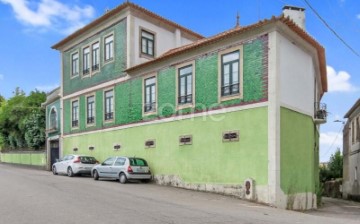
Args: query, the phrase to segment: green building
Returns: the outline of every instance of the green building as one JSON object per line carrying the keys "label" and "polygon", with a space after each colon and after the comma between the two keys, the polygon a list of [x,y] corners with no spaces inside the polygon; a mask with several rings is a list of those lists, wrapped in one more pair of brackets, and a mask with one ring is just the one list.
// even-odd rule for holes
{"label": "green building", "polygon": [[[304,31],[304,8],[284,7],[282,15],[247,26],[240,26],[207,38],[132,3],[125,2],[51,47],[61,52],[61,85],[59,102],[61,121],[59,134],[60,156],[71,153],[92,155],[101,161],[112,155],[136,156],[145,158],[149,163],[157,183],[191,189],[223,193],[284,208],[297,209],[308,209],[316,207],[316,187],[318,180],[319,124],[325,122],[324,109],[319,102],[327,87],[325,55],[323,47]],[[287,15],[297,19],[292,21]]]}

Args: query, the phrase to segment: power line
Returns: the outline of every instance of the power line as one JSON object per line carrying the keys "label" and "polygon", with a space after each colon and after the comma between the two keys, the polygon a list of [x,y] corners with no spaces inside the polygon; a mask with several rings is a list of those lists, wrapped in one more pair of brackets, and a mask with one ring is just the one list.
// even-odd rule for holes
{"label": "power line", "polygon": [[308,6],[315,14],[324,24],[342,43],[351,51],[357,56],[360,57],[360,54],[353,48],[341,37],[340,36],[334,29],[330,27],[330,26],[320,15],[310,4],[308,1],[309,0],[303,0]]}

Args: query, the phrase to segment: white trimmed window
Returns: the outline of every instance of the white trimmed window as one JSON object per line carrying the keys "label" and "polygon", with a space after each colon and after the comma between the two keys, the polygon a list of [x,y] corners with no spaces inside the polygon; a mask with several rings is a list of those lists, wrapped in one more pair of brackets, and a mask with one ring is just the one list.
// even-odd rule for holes
{"label": "white trimmed window", "polygon": [[114,56],[114,38],[113,34],[111,35],[106,37],[104,41],[104,58],[105,62],[112,60]]}
{"label": "white trimmed window", "polygon": [[78,100],[74,100],[73,102],[72,100],[72,127],[75,128],[79,126],[79,102]]}
{"label": "white trimmed window", "polygon": [[193,101],[193,65],[187,65],[189,66],[182,67],[178,69],[178,105],[191,104]]}
{"label": "white trimmed window", "polygon": [[105,91],[104,96],[104,103],[105,101],[104,109],[105,107],[104,114],[104,119],[105,121],[109,121],[113,119],[114,113],[114,97],[113,90],[108,90],[110,91]]}
{"label": "white trimmed window", "polygon": [[100,62],[100,50],[99,46],[100,48],[99,42],[95,42],[97,43],[92,44],[92,71],[96,71],[99,70]]}
{"label": "white trimmed window", "polygon": [[52,129],[57,129],[57,113],[55,108],[52,108],[50,114],[50,119],[49,128]]}
{"label": "white trimmed window", "polygon": [[155,112],[156,110],[156,79],[155,77],[151,77],[144,80],[144,112],[146,113],[151,112]]}
{"label": "white trimmed window", "polygon": [[226,54],[221,55],[221,97],[234,95],[240,93],[240,71],[239,73],[240,65],[240,52],[241,51],[237,50]]}
{"label": "white trimmed window", "polygon": [[77,52],[71,55],[71,73],[72,77],[77,76],[79,73],[79,53]]}
{"label": "white trimmed window", "polygon": [[90,49],[91,48],[87,47],[83,49],[83,75],[85,76],[89,74],[90,72]]}
{"label": "white trimmed window", "polygon": [[155,36],[154,34],[144,30],[141,30],[141,53],[146,55],[149,56],[154,57],[155,41]]}
{"label": "white trimmed window", "polygon": [[95,122],[95,96],[88,96],[87,99],[87,122],[88,126],[90,124],[94,124]]}

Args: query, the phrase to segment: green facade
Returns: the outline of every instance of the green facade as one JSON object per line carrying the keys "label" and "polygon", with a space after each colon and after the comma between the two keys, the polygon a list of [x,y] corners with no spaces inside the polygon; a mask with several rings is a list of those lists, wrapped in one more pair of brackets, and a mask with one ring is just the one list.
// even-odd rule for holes
{"label": "green facade", "polygon": [[[66,137],[63,144],[64,154],[73,153],[72,148],[77,147],[79,154],[87,154],[95,156],[101,162],[109,156],[116,155],[134,156],[146,158],[150,165],[154,175],[176,175],[186,182],[191,183],[210,183],[233,184],[242,183],[245,179],[250,177],[255,179],[258,185],[266,185],[268,170],[268,146],[267,107],[250,109],[208,116],[203,116],[176,121],[171,121],[152,124],[145,124],[140,126],[108,131],[103,131]],[[238,130],[240,134],[240,141],[228,142],[223,142],[223,132]],[[179,137],[183,135],[192,135],[193,141],[191,145],[179,146]],[[145,141],[150,139],[154,139],[157,145],[153,148],[145,148]],[[119,152],[113,149],[114,144],[121,144]],[[88,146],[94,146],[95,150],[89,151]]]}
{"label": "green facade", "polygon": [[316,184],[318,184],[318,138],[319,136],[316,130],[312,117],[281,107],[280,131],[280,164],[281,188],[284,193],[289,194],[308,192],[314,192]]}
{"label": "green facade", "polygon": [[[52,138],[51,137],[59,135],[61,131],[61,123],[60,102],[60,98],[47,105],[46,106],[46,130],[48,130],[48,137]],[[50,113],[53,108],[56,110],[57,120],[57,129],[50,129],[50,120],[49,122],[50,117]]]}
{"label": "green facade", "polygon": [[[125,75],[124,71],[126,67],[126,20],[122,20],[116,24],[96,34],[90,38],[79,44],[75,46],[63,53],[63,95],[65,96],[80,90],[88,88],[104,82],[109,81],[114,79]],[[82,49],[87,46],[89,46],[98,40],[100,44],[100,72],[96,73],[91,76],[87,76],[83,77],[82,72]],[[109,63],[104,63],[104,38],[110,34],[114,34],[114,60]],[[79,75],[71,78],[71,55],[77,51],[80,53],[79,60],[80,60],[79,67]]]}
{"label": "green facade", "polygon": [[[244,51],[243,56],[243,99],[238,99],[226,101],[219,103],[218,96],[218,52],[213,53],[200,56],[195,59],[195,107],[186,109],[176,110],[176,70],[174,65],[157,71],[157,111],[155,115],[143,116],[142,112],[143,98],[142,92],[143,86],[143,78],[139,77],[133,78],[117,84],[113,87],[114,91],[115,117],[113,121],[109,123],[104,123],[104,109],[103,90],[96,90],[96,126],[86,127],[86,104],[85,95],[78,96],[75,98],[64,100],[64,135],[68,134],[94,130],[122,125],[147,121],[155,119],[160,119],[180,114],[197,113],[203,111],[265,101],[267,100],[267,71],[264,65],[267,58],[266,48],[267,44],[265,36],[246,43],[243,46]],[[71,129],[71,100],[79,98],[79,111],[80,115],[79,128]]]}

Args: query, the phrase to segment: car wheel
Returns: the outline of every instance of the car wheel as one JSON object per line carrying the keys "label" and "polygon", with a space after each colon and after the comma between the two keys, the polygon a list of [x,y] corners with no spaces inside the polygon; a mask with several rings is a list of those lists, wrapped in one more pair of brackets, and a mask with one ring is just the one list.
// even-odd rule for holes
{"label": "car wheel", "polygon": [[99,175],[97,171],[98,170],[94,170],[93,175],[94,180],[98,180],[99,179]]}
{"label": "car wheel", "polygon": [[52,168],[53,175],[57,175],[58,174],[56,170],[56,167],[54,165]]}
{"label": "car wheel", "polygon": [[119,177],[119,181],[120,183],[125,184],[127,182],[127,178],[125,174],[123,173],[121,173]]}
{"label": "car wheel", "polygon": [[67,175],[70,177],[73,177],[74,175],[73,171],[71,167],[68,167],[67,171]]}

